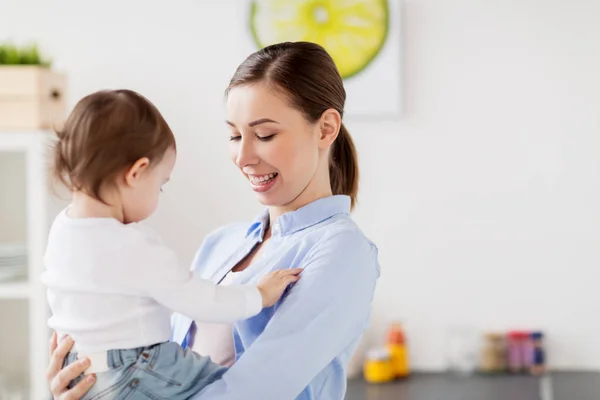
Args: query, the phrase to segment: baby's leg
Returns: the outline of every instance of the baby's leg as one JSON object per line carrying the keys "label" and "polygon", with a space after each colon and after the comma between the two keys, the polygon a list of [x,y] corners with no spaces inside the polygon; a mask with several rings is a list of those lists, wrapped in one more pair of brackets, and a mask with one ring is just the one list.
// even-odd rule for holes
{"label": "baby's leg", "polygon": [[[221,377],[227,369],[211,361],[209,357],[200,356],[189,349],[183,349],[177,343],[167,342],[155,346],[145,351],[139,356],[135,367],[136,371],[132,382],[134,391],[149,398],[157,398],[174,400],[187,399],[194,394],[198,393],[203,388]],[[137,399],[136,394],[130,399]]]}
{"label": "baby's leg", "polygon": [[[96,372],[96,381],[89,391],[80,400],[116,400],[122,398],[123,394],[131,391],[129,385],[135,372],[133,362],[118,368],[110,369],[106,371]],[[78,361],[77,355],[73,353],[69,353],[65,359],[64,367],[74,362]],[[69,389],[75,386],[75,385],[86,376],[82,374],[71,382],[68,387]]]}

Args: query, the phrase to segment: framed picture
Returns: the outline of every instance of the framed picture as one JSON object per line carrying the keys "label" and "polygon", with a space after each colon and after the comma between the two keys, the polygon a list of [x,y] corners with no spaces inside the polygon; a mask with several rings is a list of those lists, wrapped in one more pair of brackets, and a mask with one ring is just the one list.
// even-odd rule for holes
{"label": "framed picture", "polygon": [[287,41],[307,41],[320,44],[327,50],[334,60],[342,76],[347,93],[345,117],[398,117],[401,113],[402,94],[401,79],[401,7],[400,0],[252,0],[245,11],[245,23],[247,27],[247,37],[243,42],[247,49],[246,54],[275,43]]}

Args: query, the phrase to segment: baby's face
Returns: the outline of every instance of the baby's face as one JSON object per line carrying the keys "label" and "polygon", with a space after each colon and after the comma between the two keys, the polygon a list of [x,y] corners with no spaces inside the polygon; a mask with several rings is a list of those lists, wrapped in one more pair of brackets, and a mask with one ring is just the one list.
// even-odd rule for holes
{"label": "baby's face", "polygon": [[176,157],[176,153],[173,148],[169,148],[161,160],[155,165],[151,165],[142,172],[134,184],[121,192],[125,223],[138,222],[150,217],[157,209],[159,196],[163,185],[169,180],[175,164]]}

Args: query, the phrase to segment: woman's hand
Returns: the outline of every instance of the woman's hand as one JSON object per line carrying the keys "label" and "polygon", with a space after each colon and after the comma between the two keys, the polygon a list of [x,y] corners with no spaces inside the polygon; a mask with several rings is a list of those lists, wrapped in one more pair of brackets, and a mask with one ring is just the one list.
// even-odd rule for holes
{"label": "woman's hand", "polygon": [[63,368],[64,359],[75,343],[70,337],[65,337],[58,345],[56,332],[54,332],[49,342],[50,360],[46,373],[46,378],[50,385],[50,388],[55,400],[79,400],[85,395],[95,382],[95,375],[91,374],[82,379],[76,386],[71,389],[67,389],[68,384],[74,379],[81,375],[89,365],[89,359],[80,360]]}

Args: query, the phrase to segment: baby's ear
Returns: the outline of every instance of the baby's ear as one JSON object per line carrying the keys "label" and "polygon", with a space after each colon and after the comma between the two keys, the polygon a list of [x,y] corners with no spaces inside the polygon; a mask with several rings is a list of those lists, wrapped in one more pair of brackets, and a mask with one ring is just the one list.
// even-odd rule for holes
{"label": "baby's ear", "polygon": [[125,181],[128,186],[134,186],[139,179],[143,174],[150,166],[150,160],[146,157],[142,157],[135,162],[125,173]]}

